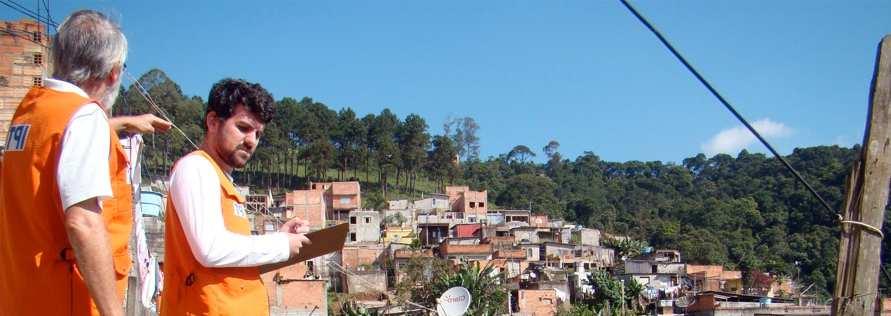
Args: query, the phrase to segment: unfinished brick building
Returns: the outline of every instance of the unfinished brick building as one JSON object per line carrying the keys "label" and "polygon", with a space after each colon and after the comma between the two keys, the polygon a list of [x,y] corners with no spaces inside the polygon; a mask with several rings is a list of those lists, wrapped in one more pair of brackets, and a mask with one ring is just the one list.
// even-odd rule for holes
{"label": "unfinished brick building", "polygon": [[43,84],[43,79],[51,73],[51,59],[48,55],[49,40],[45,26],[33,20],[24,19],[17,21],[3,21],[0,25],[0,145],[5,145],[9,124],[17,106],[30,88]]}

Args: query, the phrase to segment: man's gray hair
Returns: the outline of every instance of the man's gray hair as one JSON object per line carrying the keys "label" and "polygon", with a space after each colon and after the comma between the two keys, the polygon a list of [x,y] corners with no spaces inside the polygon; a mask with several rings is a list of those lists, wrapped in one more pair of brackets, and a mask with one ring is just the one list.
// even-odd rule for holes
{"label": "man's gray hair", "polygon": [[96,84],[98,80],[103,80],[112,72],[115,67],[120,67],[124,64],[127,52],[127,40],[117,24],[108,19],[104,14],[90,10],[80,10],[67,17],[59,27],[52,43],[52,56],[54,64],[53,77],[81,86]]}

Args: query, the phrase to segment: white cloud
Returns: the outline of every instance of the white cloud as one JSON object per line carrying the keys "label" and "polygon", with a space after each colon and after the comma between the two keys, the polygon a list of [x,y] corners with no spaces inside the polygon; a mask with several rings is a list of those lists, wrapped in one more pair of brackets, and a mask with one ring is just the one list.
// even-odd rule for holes
{"label": "white cloud", "polygon": [[[711,138],[707,143],[703,144],[701,148],[707,155],[711,156],[720,153],[735,155],[744,148],[748,148],[752,144],[757,141],[756,137],[746,128],[742,125],[723,130]],[[773,121],[765,117],[750,124],[766,139],[787,137],[792,134],[792,129],[781,123]]]}

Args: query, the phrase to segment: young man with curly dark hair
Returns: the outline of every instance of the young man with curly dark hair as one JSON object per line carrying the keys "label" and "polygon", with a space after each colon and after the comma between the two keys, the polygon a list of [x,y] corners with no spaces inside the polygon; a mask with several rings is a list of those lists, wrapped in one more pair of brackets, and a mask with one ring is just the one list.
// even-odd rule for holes
{"label": "young man with curly dark hair", "polygon": [[269,315],[266,289],[260,280],[261,271],[286,261],[297,254],[302,246],[310,242],[304,235],[308,228],[308,222],[298,219],[289,220],[277,233],[253,236],[244,205],[245,200],[236,190],[231,177],[232,170],[244,167],[256,149],[265,126],[273,117],[274,101],[271,95],[258,84],[235,79],[223,79],[212,87],[205,116],[206,135],[199,149],[178,160],[171,172],[167,209],[164,272],[164,284],[161,303],[161,315]]}

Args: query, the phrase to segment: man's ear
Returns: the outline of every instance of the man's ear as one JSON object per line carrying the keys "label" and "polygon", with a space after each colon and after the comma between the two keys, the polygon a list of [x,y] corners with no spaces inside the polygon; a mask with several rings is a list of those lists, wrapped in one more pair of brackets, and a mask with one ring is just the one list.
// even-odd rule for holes
{"label": "man's ear", "polygon": [[212,111],[209,111],[205,116],[205,123],[207,131],[215,130],[217,129],[219,124],[220,124],[220,121],[217,116],[216,112]]}
{"label": "man's ear", "polygon": [[123,67],[121,66],[116,66],[108,75],[106,79],[107,82],[106,82],[108,86],[112,86],[116,83],[117,83],[121,76]]}

